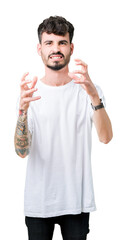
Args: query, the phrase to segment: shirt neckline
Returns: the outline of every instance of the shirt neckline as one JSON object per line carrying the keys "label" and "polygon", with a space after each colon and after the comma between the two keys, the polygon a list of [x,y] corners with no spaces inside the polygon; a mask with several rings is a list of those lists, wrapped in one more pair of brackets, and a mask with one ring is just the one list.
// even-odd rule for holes
{"label": "shirt neckline", "polygon": [[48,89],[56,90],[59,89],[63,89],[67,88],[72,84],[74,80],[73,79],[69,82],[63,85],[57,86],[55,86],[49,85],[41,81],[41,79],[39,79],[40,84],[44,87]]}

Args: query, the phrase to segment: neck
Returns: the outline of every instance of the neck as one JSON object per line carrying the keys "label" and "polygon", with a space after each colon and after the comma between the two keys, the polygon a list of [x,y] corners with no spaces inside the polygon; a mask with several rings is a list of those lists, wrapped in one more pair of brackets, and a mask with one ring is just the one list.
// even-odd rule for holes
{"label": "neck", "polygon": [[52,70],[47,67],[45,67],[45,76],[40,80],[43,82],[48,85],[55,86],[59,86],[64,85],[72,80],[68,75],[69,70],[68,67],[68,66],[64,67],[63,69],[56,71]]}

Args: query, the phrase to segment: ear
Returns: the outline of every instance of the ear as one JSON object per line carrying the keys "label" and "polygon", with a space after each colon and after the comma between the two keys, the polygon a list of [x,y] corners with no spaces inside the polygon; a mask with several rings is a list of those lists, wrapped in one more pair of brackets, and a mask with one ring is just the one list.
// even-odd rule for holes
{"label": "ear", "polygon": [[71,42],[71,56],[73,54],[74,46],[73,42],[72,44]]}
{"label": "ear", "polygon": [[40,57],[41,55],[41,44],[39,42],[37,45],[37,51],[39,55]]}

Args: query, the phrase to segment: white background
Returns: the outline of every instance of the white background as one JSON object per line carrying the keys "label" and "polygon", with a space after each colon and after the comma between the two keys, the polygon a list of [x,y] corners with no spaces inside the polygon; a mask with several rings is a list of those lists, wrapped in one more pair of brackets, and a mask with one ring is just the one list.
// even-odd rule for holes
{"label": "white background", "polygon": [[[85,61],[88,65],[89,74],[93,82],[99,85],[103,90],[106,100],[106,108],[112,123],[114,136],[111,142],[106,145],[99,142],[94,125],[93,129],[92,166],[97,211],[92,213],[90,217],[90,232],[88,236],[88,240],[94,240],[127,239],[126,225],[127,221],[127,143],[126,139],[127,131],[127,115],[126,98],[127,92],[126,88],[127,74],[127,11],[126,2],[123,0],[111,0],[63,1],[45,1],[35,0],[37,1],[25,0],[20,1],[12,0],[4,0],[0,7],[0,74],[0,110],[1,114],[0,121],[0,144],[1,150],[0,173],[0,239],[5,240],[10,239],[17,240],[27,240],[27,230],[24,222],[23,203],[25,177],[27,158],[22,159],[17,156],[14,150],[14,141],[13,141],[16,122],[16,101],[19,94],[19,87],[20,79],[24,72],[30,72],[31,77],[37,74],[38,78],[43,77],[44,69],[41,59],[38,55],[36,50],[36,46],[38,42],[37,33],[37,27],[44,19],[52,15],[61,15],[71,22],[75,27],[75,32],[73,41],[75,45],[75,49],[72,58],[72,64],[69,68],[73,68],[73,60],[75,57],[80,58]],[[53,240],[62,239],[59,225],[55,225]]]}

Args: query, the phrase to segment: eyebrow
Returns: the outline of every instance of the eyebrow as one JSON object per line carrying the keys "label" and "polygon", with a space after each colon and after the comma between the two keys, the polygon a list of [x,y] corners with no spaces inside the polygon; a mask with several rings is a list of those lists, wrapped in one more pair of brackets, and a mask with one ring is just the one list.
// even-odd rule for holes
{"label": "eyebrow", "polygon": [[[64,42],[64,43],[68,43],[68,41],[66,40],[60,40],[59,43]],[[51,40],[48,40],[44,41],[44,43],[50,42],[54,42]]]}
{"label": "eyebrow", "polygon": [[63,42],[68,43],[68,41],[66,40],[61,40],[58,42]]}
{"label": "eyebrow", "polygon": [[44,41],[44,43],[51,42],[53,41],[51,40],[48,40]]}

